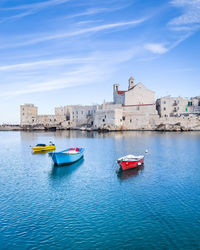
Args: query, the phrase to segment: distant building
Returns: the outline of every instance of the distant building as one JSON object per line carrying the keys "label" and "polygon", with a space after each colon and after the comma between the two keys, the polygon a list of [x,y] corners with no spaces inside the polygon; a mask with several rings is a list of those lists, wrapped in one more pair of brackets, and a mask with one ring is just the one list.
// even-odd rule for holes
{"label": "distant building", "polygon": [[132,78],[129,79],[128,90],[119,90],[119,84],[114,84],[113,87],[113,100],[115,104],[122,104],[123,106],[136,105],[145,105],[154,104],[155,102],[155,92],[148,89],[141,83],[135,84],[134,82],[134,78],[130,77]]}
{"label": "distant building", "polygon": [[176,117],[186,112],[188,112],[188,99],[180,97],[175,97],[167,96],[165,97],[164,97],[157,99],[156,103],[156,107],[161,118],[162,117]]}
{"label": "distant building", "polygon": [[43,126],[47,128],[49,127],[53,127],[58,125],[62,125],[60,124],[65,121],[65,116],[61,115],[38,115],[38,108],[32,104],[25,104],[20,106],[20,124],[22,127],[27,126]]}
{"label": "distant building", "polygon": [[155,98],[155,92],[148,89],[141,83],[135,85],[134,78],[130,77],[128,84],[128,90],[119,90],[119,84],[113,84],[113,103],[105,103],[97,110],[94,121],[94,127],[96,128],[109,126],[113,128],[118,128],[130,130],[135,129],[150,129],[155,124],[155,120],[158,119],[158,113],[156,109]]}
{"label": "distant building", "polygon": [[128,90],[119,90],[119,84],[113,84],[113,102],[104,102],[100,105],[91,105],[87,106],[79,105],[70,105],[55,108],[55,114],[49,115],[38,115],[38,108],[31,104],[25,104],[20,106],[20,123],[22,127],[28,126],[37,128],[37,127],[46,129],[54,127],[58,129],[81,128],[101,129],[116,130],[160,130],[165,129],[174,130],[196,130],[200,129],[200,96],[194,97],[189,99],[180,97],[173,97],[167,96],[155,100],[155,92],[147,88],[141,83],[135,84],[134,78],[132,76],[128,82]]}
{"label": "distant building", "polygon": [[193,114],[200,114],[200,97],[196,97],[188,99],[189,98],[175,97],[168,96],[164,97],[157,99],[156,103],[156,107],[161,118],[162,117],[178,117],[182,115]]}
{"label": "distant building", "polygon": [[25,104],[20,106],[20,125],[22,126],[27,125],[31,125],[37,122],[38,110],[39,109],[32,104]]}
{"label": "distant building", "polygon": [[191,108],[193,113],[196,114],[200,114],[200,96],[195,97],[191,98],[191,102],[188,104],[190,104],[190,108]]}
{"label": "distant building", "polygon": [[81,105],[71,105],[67,106],[61,107],[56,107],[55,110],[55,114],[58,115],[64,115],[66,119],[66,125],[69,125],[75,127],[82,126],[86,125],[91,126],[93,125],[94,117],[95,114],[97,109],[98,109],[98,105],[85,106]]}

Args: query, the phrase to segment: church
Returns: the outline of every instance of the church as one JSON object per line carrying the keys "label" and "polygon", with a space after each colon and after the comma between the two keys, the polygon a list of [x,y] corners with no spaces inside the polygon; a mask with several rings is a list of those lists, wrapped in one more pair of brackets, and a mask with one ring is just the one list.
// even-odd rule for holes
{"label": "church", "polygon": [[135,84],[133,76],[129,78],[127,90],[119,90],[119,84],[113,84],[113,102],[109,103],[104,103],[97,111],[94,118],[94,124],[95,128],[102,128],[107,127],[111,129],[122,130],[138,130],[136,129],[151,130],[155,127],[156,121],[158,118],[158,113],[156,109],[155,92],[148,89],[141,83]]}
{"label": "church", "polygon": [[134,78],[132,77],[130,77],[128,86],[128,90],[122,91],[123,90],[119,90],[119,84],[114,84],[113,87],[113,102],[116,104],[122,104],[123,106],[140,105],[145,105],[154,104],[155,102],[155,92],[148,89],[141,83],[135,84],[134,82]]}

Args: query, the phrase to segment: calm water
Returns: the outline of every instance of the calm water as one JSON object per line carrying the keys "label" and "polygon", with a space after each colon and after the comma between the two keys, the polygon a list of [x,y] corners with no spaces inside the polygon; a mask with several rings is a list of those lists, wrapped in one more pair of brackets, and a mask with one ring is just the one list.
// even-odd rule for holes
{"label": "calm water", "polygon": [[[132,132],[99,134],[76,131],[63,131],[61,132],[29,132],[0,132],[0,249],[152,249],[200,249],[200,133],[170,133]],[[51,140],[56,143],[58,151],[67,147],[80,146],[86,149],[84,159],[71,166],[59,167],[54,167],[47,154],[32,154],[30,146],[39,143],[47,143]],[[115,162],[118,157],[131,153],[138,154],[144,153],[145,149],[150,150],[146,156],[144,169],[128,171],[118,177],[115,171],[117,166]]]}

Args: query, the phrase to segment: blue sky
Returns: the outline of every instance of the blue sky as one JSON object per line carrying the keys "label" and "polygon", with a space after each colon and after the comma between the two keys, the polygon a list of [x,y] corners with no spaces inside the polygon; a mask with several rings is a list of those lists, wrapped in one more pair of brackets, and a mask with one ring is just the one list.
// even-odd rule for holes
{"label": "blue sky", "polygon": [[5,122],[14,123],[19,121],[19,104],[32,103],[38,106],[40,113],[53,113],[55,106],[71,104],[85,104],[102,103],[104,99],[108,101],[112,101],[112,86],[115,82],[120,84],[122,89],[126,89],[128,84],[128,77],[133,76],[137,82],[141,82],[147,87],[156,92],[156,98],[167,95],[188,97],[200,95],[200,73],[200,0],[97,0],[34,0],[0,0],[0,7],[0,123]]}

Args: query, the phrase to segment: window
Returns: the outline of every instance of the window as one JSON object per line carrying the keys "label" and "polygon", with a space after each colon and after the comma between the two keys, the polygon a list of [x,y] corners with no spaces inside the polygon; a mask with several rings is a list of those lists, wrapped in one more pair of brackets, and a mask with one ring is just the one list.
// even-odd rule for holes
{"label": "window", "polygon": [[78,111],[76,111],[76,114],[78,114]]}
{"label": "window", "polygon": [[123,116],[122,118],[123,122],[125,120],[125,116]]}
{"label": "window", "polygon": [[102,119],[103,122],[105,122],[105,119]]}
{"label": "window", "polygon": [[166,110],[166,107],[164,107],[163,110]]}
{"label": "window", "polygon": [[166,101],[163,101],[164,104],[166,104]]}
{"label": "window", "polygon": [[56,120],[57,119],[54,119],[54,123]]}
{"label": "window", "polygon": [[83,114],[83,111],[80,113]]}
{"label": "window", "polygon": [[24,113],[21,114],[24,116]]}
{"label": "window", "polygon": [[130,119],[130,123],[132,123],[132,119]]}
{"label": "window", "polygon": [[105,117],[106,119],[106,114]]}

